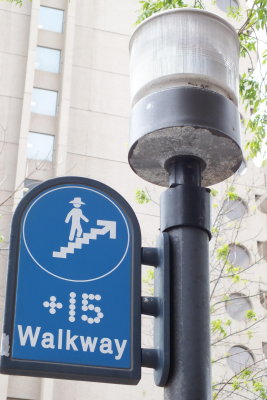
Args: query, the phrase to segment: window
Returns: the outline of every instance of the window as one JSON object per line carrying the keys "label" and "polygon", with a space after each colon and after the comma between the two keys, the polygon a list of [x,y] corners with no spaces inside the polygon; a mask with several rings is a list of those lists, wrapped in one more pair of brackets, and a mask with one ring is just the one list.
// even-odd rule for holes
{"label": "window", "polygon": [[243,160],[238,170],[237,169],[237,174],[241,176],[245,175],[247,171],[247,165],[245,160]]}
{"label": "window", "polygon": [[231,317],[236,320],[241,321],[245,321],[246,319],[246,313],[247,311],[252,309],[252,305],[249,299],[244,295],[240,293],[233,293],[231,294],[230,294],[229,298],[225,303],[226,310]]}
{"label": "window", "polygon": [[267,309],[267,291],[261,290],[260,291],[260,295],[259,293],[260,298],[260,302],[262,306],[266,309]]}
{"label": "window", "polygon": [[219,9],[223,11],[228,13],[231,7],[232,8],[238,8],[239,6],[236,0],[216,0],[216,3]]}
{"label": "window", "polygon": [[42,6],[40,6],[39,19],[38,28],[55,32],[63,32],[63,25],[64,11],[59,9]]}
{"label": "window", "polygon": [[231,244],[233,245],[229,245],[229,248],[228,261],[236,267],[246,268],[250,266],[250,257],[248,251],[243,247],[239,245],[237,245]]}
{"label": "window", "polygon": [[37,46],[36,51],[36,57],[35,68],[39,70],[56,73],[58,73],[60,69],[60,54],[61,54],[60,50],[53,49],[39,46]]}
{"label": "window", "polygon": [[244,217],[247,212],[247,207],[245,203],[239,198],[235,199],[237,200],[231,200],[229,199],[224,201],[223,208],[222,210],[225,216],[231,220],[240,219]]}
{"label": "window", "polygon": [[262,201],[260,203],[258,207],[260,211],[266,214],[267,214],[267,197],[265,196],[258,195],[258,196],[257,200],[256,198],[254,199],[258,201],[260,197],[261,198],[262,196]]}
{"label": "window", "polygon": [[29,132],[28,134],[27,149],[27,158],[31,159],[38,160],[52,161],[53,154],[54,136],[50,135],[33,132]]}
{"label": "window", "polygon": [[37,180],[31,179],[27,179],[27,177],[24,181],[24,184],[23,195],[25,195],[32,189],[40,184],[41,182]]}
{"label": "window", "polygon": [[252,354],[247,348],[239,346],[234,346],[230,348],[228,352],[229,356],[227,359],[227,362],[229,366],[235,373],[239,373],[244,369],[250,366],[254,363],[254,358]]}
{"label": "window", "polygon": [[58,92],[50,90],[35,88],[33,88],[32,96],[31,109],[32,112],[47,115],[54,116],[56,115],[57,99]]}

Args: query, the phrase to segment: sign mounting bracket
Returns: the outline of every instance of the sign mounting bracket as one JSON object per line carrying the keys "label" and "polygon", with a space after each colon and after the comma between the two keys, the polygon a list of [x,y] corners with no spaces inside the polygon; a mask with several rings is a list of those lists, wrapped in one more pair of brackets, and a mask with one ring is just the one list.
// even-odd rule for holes
{"label": "sign mounting bracket", "polygon": [[167,233],[163,232],[159,236],[156,248],[142,247],[142,264],[153,266],[155,267],[154,278],[154,297],[142,297],[141,302],[141,308],[142,314],[153,316],[155,318],[154,325],[154,349],[142,349],[142,367],[154,368],[154,381],[157,386],[165,386],[169,375],[170,355],[170,282],[169,259],[169,238]]}

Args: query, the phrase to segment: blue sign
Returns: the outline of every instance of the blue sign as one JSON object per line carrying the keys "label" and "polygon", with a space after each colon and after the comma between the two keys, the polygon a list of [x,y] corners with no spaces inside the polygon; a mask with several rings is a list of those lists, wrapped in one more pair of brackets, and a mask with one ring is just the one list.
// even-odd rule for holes
{"label": "blue sign", "polygon": [[23,199],[15,213],[11,236],[10,265],[1,365],[1,369],[4,373],[125,383],[136,384],[140,378],[141,363],[140,356],[140,229],[136,218],[131,208],[121,196],[110,188],[96,181],[74,177],[52,179],[38,186]]}

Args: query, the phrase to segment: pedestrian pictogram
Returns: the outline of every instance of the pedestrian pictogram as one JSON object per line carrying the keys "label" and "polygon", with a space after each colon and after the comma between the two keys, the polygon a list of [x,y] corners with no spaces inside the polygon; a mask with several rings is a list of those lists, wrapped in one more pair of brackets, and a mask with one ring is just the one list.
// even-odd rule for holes
{"label": "pedestrian pictogram", "polygon": [[102,278],[111,273],[119,267],[128,253],[130,240],[128,223],[120,207],[110,198],[95,189],[82,186],[74,185],[70,186],[61,186],[47,191],[35,199],[26,213],[23,223],[23,238],[27,252],[33,260],[35,264],[48,273],[60,279],[74,281],[91,281]]}
{"label": "pedestrian pictogram", "polygon": [[[65,247],[61,247],[59,251],[53,251],[53,257],[58,258],[66,258],[68,254],[73,254],[75,250],[81,249],[83,245],[89,245],[91,240],[96,240],[98,237],[98,235],[104,235],[109,232],[110,239],[116,239],[116,221],[107,221],[97,220],[97,224],[104,227],[100,229],[94,228],[90,229],[90,233],[82,233],[78,236],[74,242],[68,242],[68,245]],[[74,238],[74,236],[70,235],[71,238]],[[72,240],[74,239],[69,239]]]}
{"label": "pedestrian pictogram", "polygon": [[79,239],[80,238],[82,234],[82,230],[81,221],[82,220],[86,222],[89,222],[88,218],[85,217],[80,209],[81,205],[85,205],[86,204],[82,202],[80,197],[77,197],[73,199],[73,200],[69,202],[72,203],[74,207],[68,214],[65,220],[65,223],[69,223],[71,219],[71,228],[69,238],[70,241],[72,241],[76,235]]}

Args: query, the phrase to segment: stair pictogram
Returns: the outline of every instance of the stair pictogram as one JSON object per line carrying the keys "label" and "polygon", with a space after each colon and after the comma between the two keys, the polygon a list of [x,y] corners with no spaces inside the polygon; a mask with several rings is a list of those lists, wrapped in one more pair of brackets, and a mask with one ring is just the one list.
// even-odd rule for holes
{"label": "stair pictogram", "polygon": [[109,232],[110,239],[116,239],[116,221],[111,221],[97,220],[97,225],[103,228],[92,228],[89,233],[83,233],[81,237],[77,238],[74,242],[68,242],[68,245],[65,247],[60,247],[60,251],[53,251],[52,256],[56,258],[67,258],[67,254],[74,254],[74,250],[80,250],[85,245],[89,245],[91,240],[96,240],[99,235],[104,235]]}

